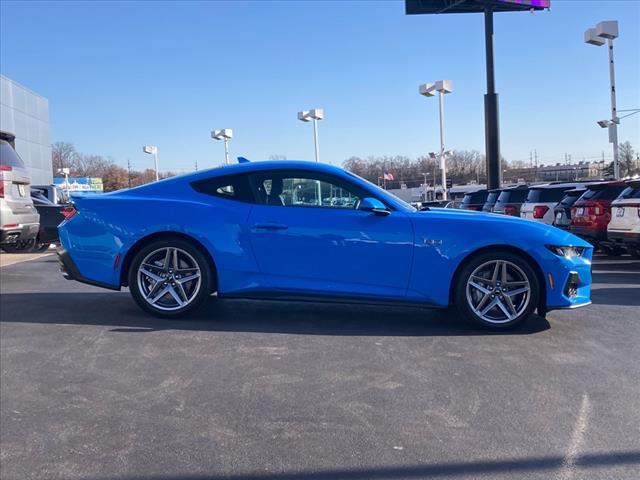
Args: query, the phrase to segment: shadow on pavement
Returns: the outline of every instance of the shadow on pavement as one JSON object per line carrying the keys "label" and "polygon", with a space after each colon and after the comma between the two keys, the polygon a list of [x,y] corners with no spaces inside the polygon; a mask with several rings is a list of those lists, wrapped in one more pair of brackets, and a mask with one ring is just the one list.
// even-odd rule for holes
{"label": "shadow on pavement", "polygon": [[[592,301],[594,305],[636,306],[640,306],[640,285],[638,286],[632,286],[625,288],[614,287],[606,288],[593,288],[591,294]],[[624,283],[622,282],[610,282],[613,283]]]}
{"label": "shadow on pavement", "polygon": [[[474,461],[469,462],[432,464],[354,469],[343,469],[273,473],[255,473],[220,475],[139,476],[117,477],[103,477],[95,480],[250,480],[382,480],[417,478],[448,477],[472,475],[476,479],[481,475],[485,478],[491,478],[496,474],[507,474],[513,477],[517,472],[521,473],[537,471],[557,470],[563,467],[565,459],[560,456],[549,456],[502,460]],[[607,467],[640,464],[640,452],[635,451],[600,454],[588,454],[577,457],[572,466],[572,473],[589,468]]]}
{"label": "shadow on pavement", "polygon": [[462,321],[451,312],[421,308],[333,304],[323,303],[210,299],[198,312],[184,320],[167,320],[150,317],[140,310],[127,293],[112,293],[78,292],[74,293],[14,293],[4,294],[0,306],[0,322],[10,322],[112,326],[114,331],[131,333],[164,330],[183,330],[278,333],[314,335],[410,336],[503,335],[519,335],[536,333],[549,329],[549,323],[543,318],[534,316],[525,324],[515,329],[503,332],[493,332],[475,328]]}

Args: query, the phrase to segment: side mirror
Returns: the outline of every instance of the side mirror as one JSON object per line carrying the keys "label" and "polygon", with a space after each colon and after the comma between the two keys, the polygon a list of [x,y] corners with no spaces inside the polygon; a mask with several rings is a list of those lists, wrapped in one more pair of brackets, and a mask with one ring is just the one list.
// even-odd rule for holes
{"label": "side mirror", "polygon": [[375,214],[384,216],[389,215],[390,212],[382,202],[374,198],[370,197],[367,197],[362,199],[358,208],[360,210],[367,211],[371,212]]}

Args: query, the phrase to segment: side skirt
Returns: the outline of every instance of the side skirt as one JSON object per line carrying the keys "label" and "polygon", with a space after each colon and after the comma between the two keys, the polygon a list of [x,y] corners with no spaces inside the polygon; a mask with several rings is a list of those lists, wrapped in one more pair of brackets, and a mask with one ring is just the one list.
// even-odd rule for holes
{"label": "side skirt", "polygon": [[223,299],[240,299],[301,302],[318,303],[347,304],[352,304],[378,306],[397,306],[417,308],[438,309],[445,309],[446,307],[415,301],[415,302],[390,298],[375,298],[354,296],[311,294],[299,294],[287,292],[272,292],[268,291],[262,292],[255,291],[248,293],[240,293],[222,294],[218,293],[216,296]]}

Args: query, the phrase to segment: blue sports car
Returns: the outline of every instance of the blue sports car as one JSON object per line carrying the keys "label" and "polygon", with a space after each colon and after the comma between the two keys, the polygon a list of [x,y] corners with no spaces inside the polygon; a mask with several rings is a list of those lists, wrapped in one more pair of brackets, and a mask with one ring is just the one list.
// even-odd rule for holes
{"label": "blue sports car", "polygon": [[75,197],[59,229],[61,248],[58,252],[65,277],[115,290],[127,285],[140,308],[159,317],[179,317],[193,310],[212,294],[222,297],[307,299],[372,303],[402,302],[442,308],[453,307],[467,319],[491,328],[509,328],[528,318],[536,310],[543,316],[548,310],[589,305],[590,295],[592,246],[574,235],[538,222],[478,212],[444,209],[417,210],[396,197],[352,173],[330,165],[299,161],[246,162],[194,173],[108,194]]}

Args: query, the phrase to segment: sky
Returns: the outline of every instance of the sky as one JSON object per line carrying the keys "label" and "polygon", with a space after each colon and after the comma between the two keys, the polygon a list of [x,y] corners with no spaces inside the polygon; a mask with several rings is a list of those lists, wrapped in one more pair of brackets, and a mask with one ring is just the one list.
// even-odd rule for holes
{"label": "sky", "polygon": [[[125,2],[17,2],[2,0],[0,7],[0,73],[49,98],[51,142],[72,142],[80,152],[111,156],[118,164],[140,169],[152,166],[152,159],[141,151],[144,144],[157,144],[160,170],[184,171],[218,165],[224,161],[224,145],[209,138],[211,129],[232,128],[231,155],[260,161],[281,154],[290,159],[314,159],[313,125],[296,120],[298,110],[324,107],[325,117],[318,126],[321,161],[339,164],[351,156],[388,155],[420,156],[439,149],[438,100],[418,95],[418,84],[444,79],[453,81],[453,92],[444,97],[445,148],[484,151],[484,117],[483,96],[486,91],[483,16],[479,14],[405,16],[403,1],[343,1]],[[550,11],[503,13],[495,14],[496,87],[500,101],[501,153],[508,160],[528,160],[535,149],[540,163],[561,162],[568,153],[574,162],[612,154],[606,130],[598,128],[596,120],[610,118],[609,75],[607,49],[583,43],[583,30],[603,20],[619,20],[620,37],[614,41],[618,109],[640,108],[640,1],[609,1],[552,0]],[[622,120],[618,137],[640,149],[640,114]]]}

